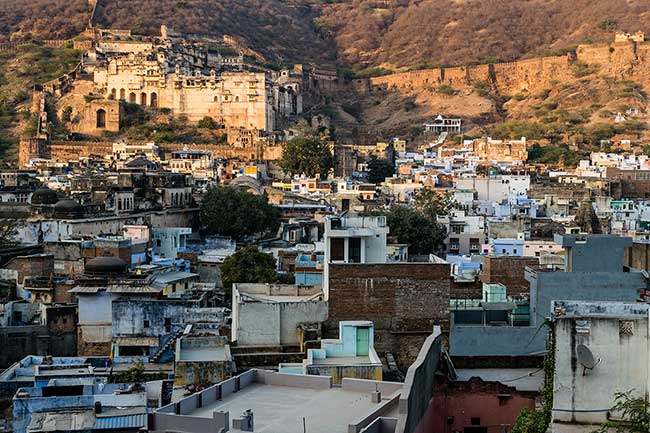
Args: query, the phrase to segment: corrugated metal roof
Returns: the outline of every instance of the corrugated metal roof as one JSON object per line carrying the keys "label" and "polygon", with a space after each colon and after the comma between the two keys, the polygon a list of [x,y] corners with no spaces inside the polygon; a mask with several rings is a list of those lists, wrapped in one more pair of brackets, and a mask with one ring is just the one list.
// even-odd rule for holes
{"label": "corrugated metal roof", "polygon": [[100,417],[96,419],[94,429],[99,430],[126,429],[134,429],[143,427],[146,425],[147,417],[145,413],[121,416]]}
{"label": "corrugated metal roof", "polygon": [[68,291],[70,293],[96,293],[100,291],[101,287],[92,287],[78,286]]}
{"label": "corrugated metal roof", "polygon": [[155,281],[161,283],[166,283],[188,279],[193,278],[198,278],[199,276],[198,274],[187,272],[166,272],[168,273],[159,274],[154,277]]}

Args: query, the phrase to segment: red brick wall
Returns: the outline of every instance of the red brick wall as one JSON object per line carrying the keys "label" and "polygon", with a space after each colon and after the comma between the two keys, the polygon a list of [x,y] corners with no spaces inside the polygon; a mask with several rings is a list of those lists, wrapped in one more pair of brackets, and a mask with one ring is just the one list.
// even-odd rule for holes
{"label": "red brick wall", "polygon": [[329,268],[329,318],[324,328],[326,336],[337,337],[338,322],[344,320],[372,320],[375,328],[375,347],[378,352],[392,352],[400,365],[405,366],[413,362],[425,338],[432,333],[434,324],[441,324],[446,331],[449,324],[450,264],[410,263],[398,264],[332,264]]}
{"label": "red brick wall", "polygon": [[506,286],[508,295],[517,295],[521,293],[529,293],[530,290],[528,281],[524,278],[526,266],[534,266],[539,264],[539,259],[534,257],[520,257],[498,256],[485,256],[483,264],[483,269],[481,275],[481,281],[487,283],[500,283]]}
{"label": "red brick wall", "polygon": [[[455,431],[464,431],[464,427],[486,427],[488,433],[502,433],[504,427],[511,431],[517,416],[523,408],[534,409],[535,405],[535,393],[522,393],[511,387],[495,382],[484,382],[476,377],[466,382],[454,382],[437,384],[434,396],[425,415],[416,429],[416,433],[443,433]],[[480,418],[480,425],[472,425],[472,418]]]}
{"label": "red brick wall", "polygon": [[22,285],[25,277],[35,277],[39,276],[44,277],[49,277],[54,271],[54,259],[53,255],[45,254],[36,254],[38,255],[13,257],[6,265],[5,268],[15,270],[18,272],[18,283]]}

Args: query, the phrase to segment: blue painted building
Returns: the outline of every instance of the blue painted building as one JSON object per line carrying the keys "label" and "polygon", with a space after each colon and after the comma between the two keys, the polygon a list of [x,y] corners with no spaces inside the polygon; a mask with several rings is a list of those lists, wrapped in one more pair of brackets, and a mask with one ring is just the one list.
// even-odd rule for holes
{"label": "blue painted building", "polygon": [[320,254],[300,254],[296,257],[294,277],[295,275],[295,284],[299,286],[322,286],[323,282],[323,264],[324,256],[321,252]]}

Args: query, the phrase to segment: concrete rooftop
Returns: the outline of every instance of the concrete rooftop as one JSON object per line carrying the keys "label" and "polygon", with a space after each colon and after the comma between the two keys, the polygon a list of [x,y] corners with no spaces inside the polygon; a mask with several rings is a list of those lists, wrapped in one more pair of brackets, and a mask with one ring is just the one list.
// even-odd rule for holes
{"label": "concrete rooftop", "polygon": [[[366,393],[342,390],[341,388],[315,389],[269,385],[253,383],[221,400],[189,413],[188,416],[210,418],[215,410],[230,412],[231,419],[238,417],[247,409],[253,409],[255,431],[263,433],[303,433],[303,417],[305,418],[307,433],[348,433],[348,424],[359,421],[379,405],[370,402],[370,394]],[[398,407],[394,404],[393,412],[381,416],[397,416]]]}
{"label": "concrete rooftop", "polygon": [[178,361],[226,361],[225,347],[204,347],[202,348],[183,348],[181,349]]}

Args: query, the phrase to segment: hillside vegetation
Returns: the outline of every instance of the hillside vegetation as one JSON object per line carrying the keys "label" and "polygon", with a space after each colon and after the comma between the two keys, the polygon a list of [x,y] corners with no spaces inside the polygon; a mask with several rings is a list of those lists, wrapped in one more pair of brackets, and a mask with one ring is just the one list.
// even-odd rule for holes
{"label": "hillside vegetation", "polygon": [[0,52],[0,163],[5,160],[14,161],[16,156],[13,152],[20,136],[30,125],[29,105],[31,101],[30,91],[34,84],[41,83],[60,76],[70,71],[80,60],[80,52],[70,49],[54,49],[31,44],[25,44],[19,46],[16,50]]}
{"label": "hillside vegetation", "polygon": [[0,0],[0,42],[13,41],[27,41],[33,39],[65,39],[75,36],[85,29],[90,16],[91,8],[87,0]]}
{"label": "hillside vegetation", "polygon": [[650,3],[642,0],[440,0],[353,0],[323,6],[316,23],[336,41],[339,57],[343,62],[359,67],[370,66],[401,67],[481,62],[508,61],[527,56],[535,56],[587,41],[611,41],[613,30],[632,31],[640,30],[650,31]]}
{"label": "hillside vegetation", "polygon": [[[156,35],[162,23],[185,32],[217,37],[232,34],[273,60],[292,62],[315,61],[322,63],[338,62],[359,71],[380,67],[388,69],[511,60],[556,52],[586,41],[610,41],[615,30],[628,31],[644,30],[650,34],[650,3],[644,0],[463,0],[113,0],[100,0],[96,20],[98,26],[126,28],[138,33]],[[90,15],[90,6],[86,0],[0,0],[0,39],[43,39],[71,37],[83,30]]]}

